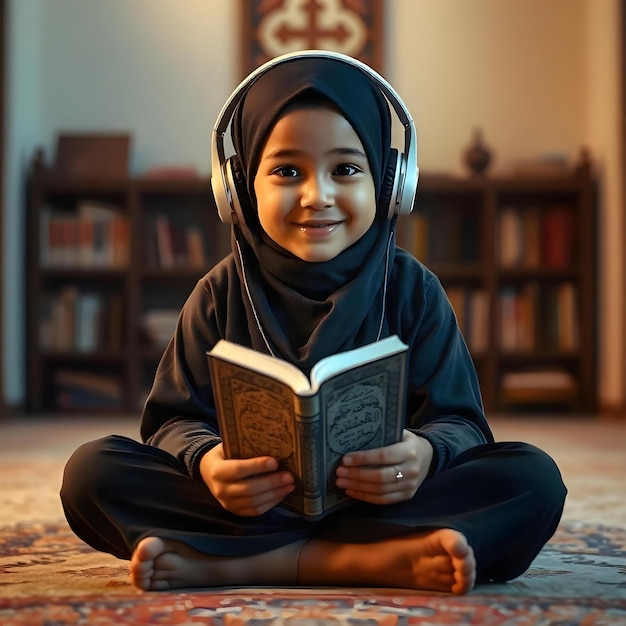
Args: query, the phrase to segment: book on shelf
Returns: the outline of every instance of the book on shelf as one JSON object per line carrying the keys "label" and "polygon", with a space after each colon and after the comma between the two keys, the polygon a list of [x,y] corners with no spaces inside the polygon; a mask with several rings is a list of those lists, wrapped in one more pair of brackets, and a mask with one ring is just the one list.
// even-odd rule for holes
{"label": "book on shelf", "polygon": [[107,374],[63,368],[57,368],[53,374],[54,394],[55,404],[58,409],[64,410],[120,408],[123,402],[123,389],[119,379]]}
{"label": "book on shelf", "polygon": [[512,404],[532,404],[562,402],[571,403],[575,397],[578,390],[578,384],[575,376],[570,372],[564,370],[540,368],[532,371],[512,371],[504,373],[501,380],[501,396],[503,401]]}
{"label": "book on shelf", "polygon": [[541,250],[541,230],[542,226],[541,211],[538,206],[532,205],[525,208],[522,218],[522,227],[523,231],[522,235],[523,243],[523,266],[529,268],[536,268],[540,267],[542,261]]}
{"label": "book on shelf", "polygon": [[404,424],[407,347],[396,335],[356,349],[329,356],[315,364],[309,378],[295,366],[285,361],[224,340],[220,341],[207,353],[224,450],[226,458],[250,458],[269,455],[277,459],[281,468],[294,474],[296,487],[280,505],[309,519],[317,519],[352,501],[336,484],[336,470],[344,453],[381,447],[401,441]]}
{"label": "book on shelf", "polygon": [[446,290],[447,296],[455,314],[459,328],[464,335],[466,335],[467,327],[466,319],[467,317],[467,292],[468,290],[463,287],[448,287]]}
{"label": "book on shelf", "polygon": [[130,239],[130,227],[128,219],[119,207],[89,200],[83,200],[74,211],[61,210],[48,206],[43,207],[40,213],[40,265],[45,268],[71,267],[92,268],[117,268],[126,267],[129,261]]}
{"label": "book on shelf", "polygon": [[521,286],[516,294],[516,326],[517,332],[516,336],[515,347],[519,352],[529,353],[537,349],[538,342],[537,340],[539,319],[538,310],[541,294],[541,289],[540,284],[536,281],[529,281]]}
{"label": "book on shelf", "polygon": [[523,228],[522,214],[517,207],[507,205],[501,209],[499,217],[499,228],[500,234],[499,238],[500,262],[501,266],[506,268],[519,266],[522,262],[524,253]]}
{"label": "book on shelf", "polygon": [[405,217],[401,218],[396,233],[397,241],[397,245],[406,250],[421,262],[426,262],[428,255],[428,226],[426,216],[420,212],[415,212]]}
{"label": "book on shelf", "polygon": [[460,256],[461,242],[458,217],[455,211],[438,211],[429,211],[426,218],[427,224],[428,252],[427,261],[431,263],[448,263],[460,260]]}
{"label": "book on shelf", "polygon": [[573,282],[568,281],[558,284],[557,289],[558,333],[558,344],[561,350],[565,352],[572,352],[578,349],[578,335],[579,321],[577,299],[577,289]]}
{"label": "book on shelf", "polygon": [[447,295],[456,317],[458,325],[471,352],[477,354],[487,350],[489,338],[489,297],[487,292],[483,289],[452,286],[446,288]]}
{"label": "book on shelf", "polygon": [[468,319],[466,325],[466,339],[470,349],[474,353],[478,354],[487,351],[489,346],[489,295],[487,291],[483,289],[472,289],[469,293]]}
{"label": "book on shelf", "polygon": [[155,226],[159,267],[166,269],[172,269],[175,265],[175,259],[173,235],[172,229],[170,225],[169,220],[166,215],[160,214],[155,217]]}
{"label": "book on shelf", "polygon": [[203,235],[199,227],[193,224],[174,224],[170,217],[163,212],[154,217],[153,227],[154,235],[151,242],[149,236],[146,245],[146,258],[149,265],[163,269],[183,268],[194,269],[203,269],[208,268],[209,262],[207,257]]}
{"label": "book on shelf", "polygon": [[499,296],[500,320],[500,344],[502,349],[508,352],[528,353],[539,349],[548,352],[571,353],[578,349],[579,324],[578,309],[578,290],[574,281],[564,281],[554,284],[542,285],[536,281],[529,281],[520,286],[507,285],[501,288]]}
{"label": "book on shelf", "polygon": [[503,351],[510,352],[516,351],[518,347],[518,338],[517,327],[518,323],[517,316],[517,306],[516,301],[517,297],[517,293],[514,287],[510,286],[506,286],[501,289],[499,296],[500,324],[500,347]]}
{"label": "book on shelf", "polygon": [[557,205],[548,208],[543,218],[542,229],[542,255],[545,266],[549,268],[568,268],[574,260],[574,232],[575,228],[573,211],[571,207],[564,205]]}
{"label": "book on shelf", "polygon": [[525,205],[518,206],[506,205],[501,208],[498,220],[499,239],[498,244],[499,250],[498,254],[501,267],[506,268],[524,267],[532,269],[542,267],[553,269],[568,269],[574,261],[574,213],[572,207],[564,204],[549,206]]}
{"label": "book on shelf", "polygon": [[75,285],[69,284],[54,292],[43,295],[39,325],[39,336],[42,349],[67,352],[72,351],[91,353],[101,350],[115,351],[121,349],[123,342],[123,299],[120,293],[99,293],[81,290]]}
{"label": "book on shelf", "polygon": [[125,267],[129,262],[130,239],[130,231],[129,220],[119,207],[103,203],[85,200],[78,205],[78,247],[77,260],[80,265],[86,267],[103,267],[118,268]]}
{"label": "book on shelf", "polygon": [[102,300],[98,293],[82,293],[78,298],[75,306],[73,346],[78,352],[83,352],[87,353],[96,351],[100,343],[99,339],[100,317],[102,313]]}
{"label": "book on shelf", "polygon": [[42,267],[66,267],[75,264],[77,259],[77,227],[75,213],[65,210],[58,210],[46,205],[41,211],[40,218],[40,262]]}

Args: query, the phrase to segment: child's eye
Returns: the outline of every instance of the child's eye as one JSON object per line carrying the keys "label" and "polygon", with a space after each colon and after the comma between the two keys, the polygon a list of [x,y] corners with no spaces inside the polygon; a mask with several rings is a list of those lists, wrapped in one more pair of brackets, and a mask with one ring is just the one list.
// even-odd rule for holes
{"label": "child's eye", "polygon": [[333,174],[339,176],[352,176],[356,174],[361,172],[362,170],[356,166],[352,164],[340,164],[334,170]]}
{"label": "child's eye", "polygon": [[272,172],[272,174],[282,177],[287,178],[298,177],[298,171],[295,167],[291,166],[281,166],[276,168]]}

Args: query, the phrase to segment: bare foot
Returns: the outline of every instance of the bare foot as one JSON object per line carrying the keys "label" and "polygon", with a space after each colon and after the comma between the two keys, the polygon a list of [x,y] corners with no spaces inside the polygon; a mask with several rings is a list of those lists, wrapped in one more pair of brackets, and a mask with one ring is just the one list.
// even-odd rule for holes
{"label": "bare foot", "polygon": [[[130,576],[132,584],[142,590],[153,591],[181,588],[208,587],[239,585],[251,585],[294,584],[297,579],[297,558],[303,541],[290,544],[266,553],[241,557],[228,557],[214,556],[197,551],[184,543],[151,536],[140,540],[132,556],[130,566]],[[272,564],[271,568],[266,567],[268,563]]]}
{"label": "bare foot", "polygon": [[476,569],[473,551],[463,534],[449,529],[439,529],[433,531],[386,540],[369,544],[340,544],[320,539],[313,539],[304,546],[300,558],[298,581],[302,584],[315,585],[319,584],[356,585],[394,587],[462,594],[472,589],[475,583]]}
{"label": "bare foot", "polygon": [[198,552],[183,543],[166,540],[156,537],[147,537],[140,541],[132,556],[130,566],[130,575],[132,584],[142,590],[164,590],[183,587],[210,586],[210,568],[213,558]]}
{"label": "bare foot", "polygon": [[440,529],[424,535],[417,535],[406,539],[405,549],[412,563],[412,579],[414,588],[423,590],[451,592],[457,594],[465,594],[474,587],[476,575],[476,565],[473,552],[464,535],[459,532],[448,529]]}
{"label": "bare foot", "polygon": [[[442,529],[416,535],[411,535],[369,544],[341,544],[313,538],[302,548],[303,542],[288,545],[268,553],[244,557],[216,557],[199,552],[181,542],[152,537],[142,539],[133,553],[130,566],[131,582],[140,589],[157,591],[179,588],[207,587],[237,585],[312,585],[323,584],[380,586],[406,588],[462,594],[471,590],[475,584],[476,570],[474,554],[464,535],[454,530]],[[299,577],[295,573],[300,553]],[[267,568],[267,562],[272,562],[272,568]]]}

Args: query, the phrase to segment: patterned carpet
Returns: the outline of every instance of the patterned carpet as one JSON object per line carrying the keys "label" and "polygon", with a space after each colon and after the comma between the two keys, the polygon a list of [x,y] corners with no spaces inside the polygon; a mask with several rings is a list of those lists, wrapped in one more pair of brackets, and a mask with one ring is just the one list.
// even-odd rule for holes
{"label": "patterned carpet", "polygon": [[57,497],[64,460],[80,442],[111,432],[135,436],[136,424],[107,421],[88,422],[30,421],[26,424],[0,424],[0,624],[61,626],[67,624],[199,624],[264,626],[329,624],[372,625],[418,624],[543,625],[626,625],[626,431],[623,424],[592,421],[513,419],[491,420],[498,440],[522,439],[541,446],[556,458],[570,491],[562,524],[526,574],[505,585],[480,586],[465,597],[390,589],[307,589],[265,588],[194,590],[172,593],[141,593],[129,586],[127,563],[94,551],[75,538],[64,521]]}

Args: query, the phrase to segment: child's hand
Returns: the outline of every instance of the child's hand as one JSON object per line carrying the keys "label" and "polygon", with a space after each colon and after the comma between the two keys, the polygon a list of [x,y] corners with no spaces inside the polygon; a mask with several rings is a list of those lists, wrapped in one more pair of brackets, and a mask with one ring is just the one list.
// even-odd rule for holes
{"label": "child's hand", "polygon": [[224,459],[222,443],[207,452],[200,461],[200,470],[203,480],[214,496],[227,511],[242,516],[255,516],[263,514],[275,506],[289,493],[294,489],[294,478],[289,472],[277,471],[278,463],[273,457],[260,457],[248,459]]}
{"label": "child's hand", "polygon": [[348,495],[356,499],[375,504],[390,504],[411,499],[428,474],[433,455],[432,446],[427,440],[405,430],[401,442],[385,447],[346,454],[337,470],[337,486],[345,490]]}

